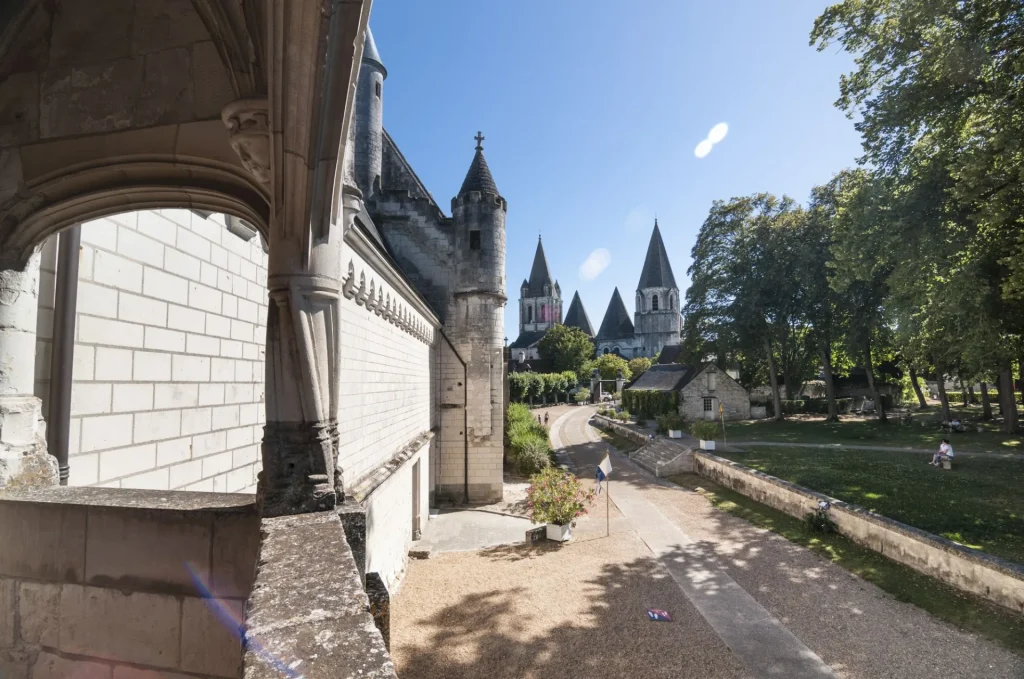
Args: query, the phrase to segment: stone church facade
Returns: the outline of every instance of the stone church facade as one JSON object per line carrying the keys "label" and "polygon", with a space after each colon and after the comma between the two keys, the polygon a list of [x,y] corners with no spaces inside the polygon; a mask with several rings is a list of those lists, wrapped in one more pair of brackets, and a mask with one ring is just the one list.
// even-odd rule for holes
{"label": "stone church facade", "polygon": [[614,290],[598,331],[595,332],[577,291],[563,320],[561,294],[557,281],[552,281],[541,241],[538,245],[529,279],[523,281],[520,291],[520,335],[510,346],[513,362],[535,361],[540,358],[537,344],[549,328],[557,323],[579,328],[594,340],[597,355],[614,353],[627,358],[656,356],[665,346],[677,346],[681,343],[682,319],[680,308],[680,294],[656,220],[636,292],[634,316],[631,320],[618,289]]}

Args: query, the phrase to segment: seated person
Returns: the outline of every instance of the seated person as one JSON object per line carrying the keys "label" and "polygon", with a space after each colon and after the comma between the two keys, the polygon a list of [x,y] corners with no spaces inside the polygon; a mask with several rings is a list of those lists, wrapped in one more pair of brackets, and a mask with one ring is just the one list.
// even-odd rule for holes
{"label": "seated person", "polygon": [[930,463],[934,466],[940,466],[941,463],[945,461],[952,461],[955,456],[954,451],[948,439],[943,438],[940,445],[939,451],[933,457]]}
{"label": "seated person", "polygon": [[961,422],[958,418],[954,418],[950,423],[950,427],[952,431],[959,432],[963,432],[964,430]]}

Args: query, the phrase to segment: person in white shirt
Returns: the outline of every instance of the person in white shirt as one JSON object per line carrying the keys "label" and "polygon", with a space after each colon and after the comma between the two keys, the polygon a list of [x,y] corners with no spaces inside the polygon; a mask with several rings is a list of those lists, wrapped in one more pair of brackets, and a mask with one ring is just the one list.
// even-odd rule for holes
{"label": "person in white shirt", "polygon": [[948,439],[943,438],[940,445],[939,450],[933,457],[930,463],[934,466],[939,466],[943,461],[947,460],[951,461],[956,456],[953,449]]}

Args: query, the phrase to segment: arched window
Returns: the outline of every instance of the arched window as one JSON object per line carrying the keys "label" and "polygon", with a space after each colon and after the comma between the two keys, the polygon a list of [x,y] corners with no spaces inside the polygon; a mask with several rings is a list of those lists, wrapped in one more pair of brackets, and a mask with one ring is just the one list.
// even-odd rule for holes
{"label": "arched window", "polygon": [[602,353],[606,355],[610,353],[608,348],[604,348]]}
{"label": "arched window", "polygon": [[674,310],[674,295],[670,294],[669,301],[669,310]]}
{"label": "arched window", "polygon": [[538,321],[543,323],[548,321],[548,305],[541,305],[540,309],[540,313]]}
{"label": "arched window", "polygon": [[652,298],[652,311],[658,311],[659,309],[659,304],[658,297],[655,293]]}
{"label": "arched window", "polygon": [[531,307],[527,307],[527,323],[532,323],[533,321],[533,308]]}
{"label": "arched window", "polygon": [[612,352],[616,355],[621,356],[621,352],[620,348],[617,346],[612,348]]}

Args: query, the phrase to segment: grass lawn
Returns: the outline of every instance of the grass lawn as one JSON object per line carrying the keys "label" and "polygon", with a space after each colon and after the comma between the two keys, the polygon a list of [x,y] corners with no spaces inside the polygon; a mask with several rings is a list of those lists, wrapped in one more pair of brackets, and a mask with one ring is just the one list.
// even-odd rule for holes
{"label": "grass lawn", "polygon": [[991,639],[1017,652],[1024,652],[1024,618],[975,596],[967,594],[891,560],[840,535],[812,533],[803,522],[700,477],[685,474],[669,478],[681,486],[698,490],[718,508],[740,517],[760,527],[768,529],[829,559],[893,595],[896,599],[913,604],[948,622]]}
{"label": "grass lawn", "polygon": [[[1024,453],[1024,436],[1004,434],[993,424],[974,419],[975,413],[955,410],[954,415],[961,416],[969,432],[949,434],[941,432],[937,419],[937,410],[914,413],[914,422],[902,426],[893,419],[887,424],[881,424],[876,421],[849,417],[837,423],[829,423],[821,416],[793,416],[781,422],[770,420],[757,420],[728,423],[726,433],[729,442],[760,441],[781,442],[866,445],[919,448],[932,450],[937,449],[942,437],[949,437],[954,449],[967,452]],[[982,432],[976,431],[980,425]]]}
{"label": "grass lawn", "polygon": [[1024,460],[1012,458],[957,457],[951,472],[926,465],[930,458],[925,454],[770,447],[743,452],[721,452],[722,456],[761,471],[837,498],[860,505],[885,516],[1018,563],[1024,563]]}

